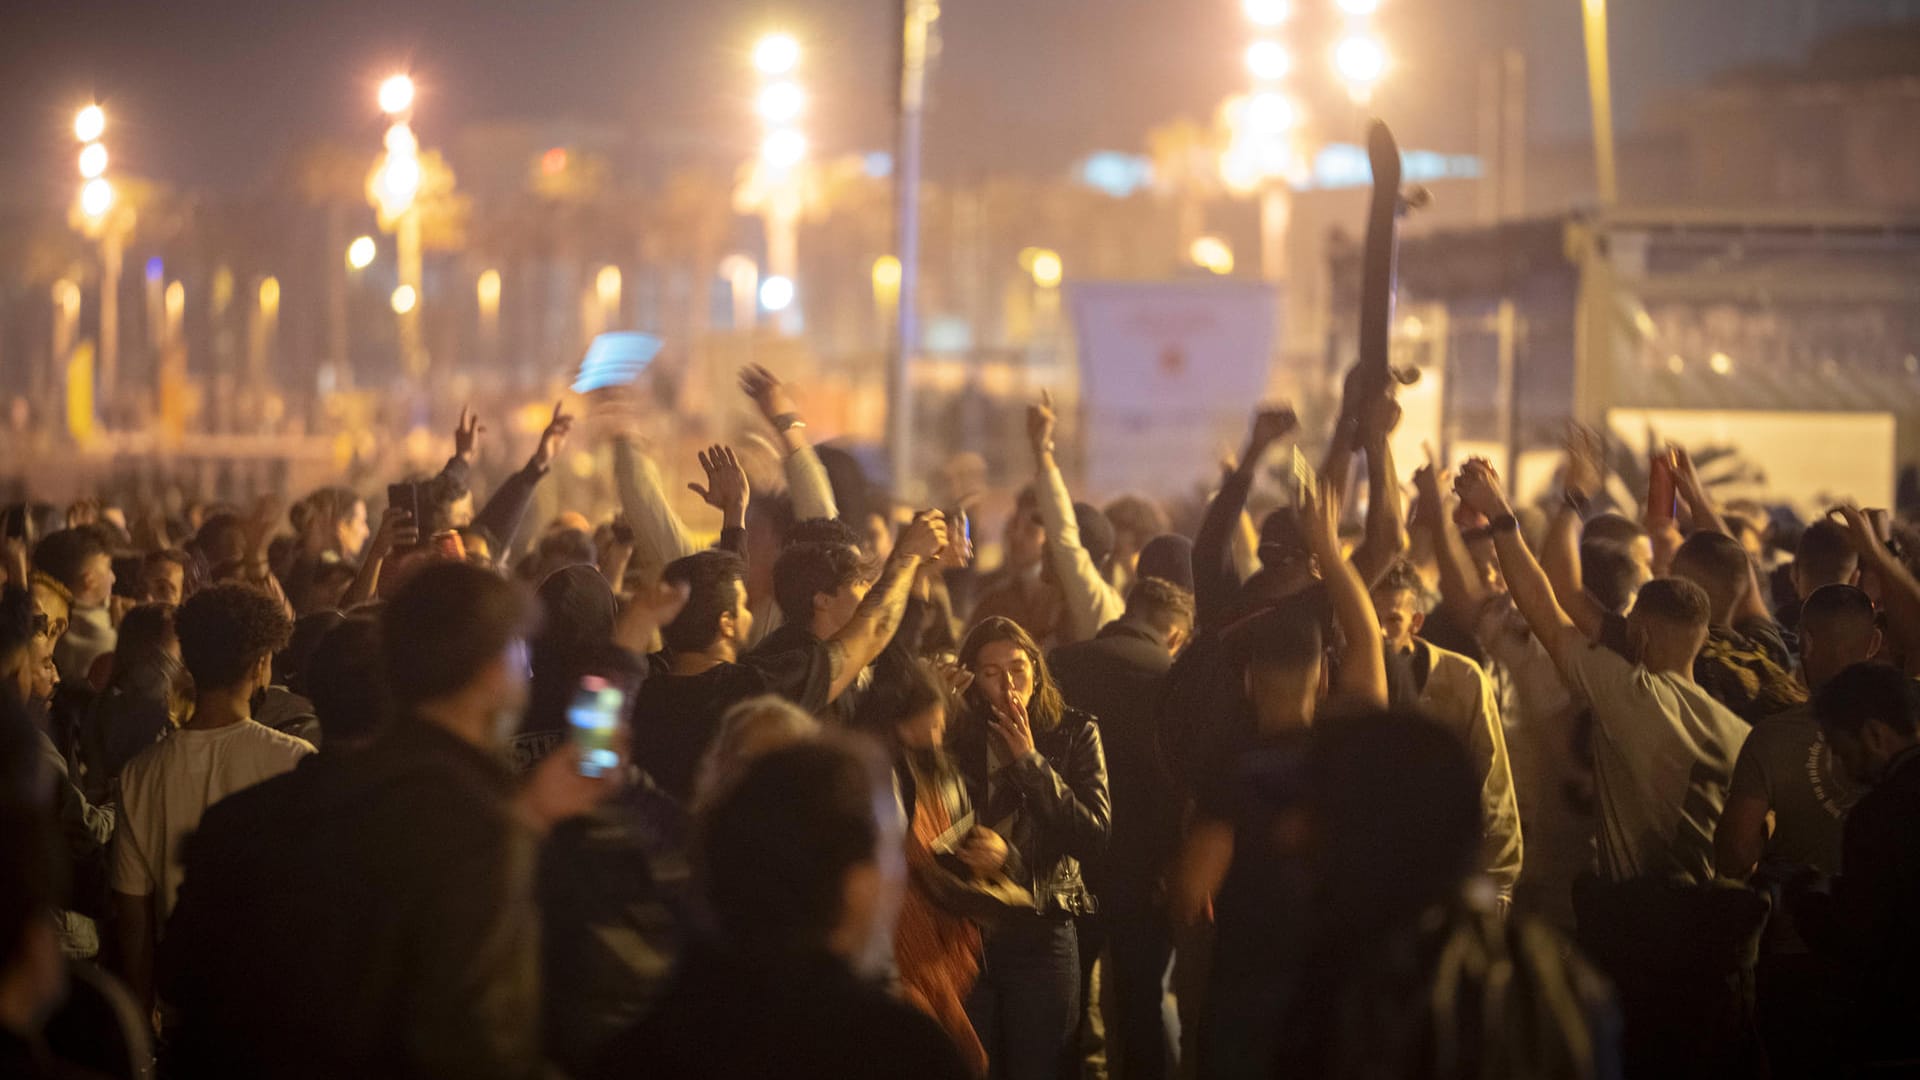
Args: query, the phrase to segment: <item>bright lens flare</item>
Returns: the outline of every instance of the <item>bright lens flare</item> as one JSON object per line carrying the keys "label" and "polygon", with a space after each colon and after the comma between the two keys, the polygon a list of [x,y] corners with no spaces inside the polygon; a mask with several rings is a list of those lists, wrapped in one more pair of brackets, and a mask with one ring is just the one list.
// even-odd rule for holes
{"label": "bright lens flare", "polygon": [[762,307],[769,311],[778,312],[787,309],[794,300],[796,291],[795,284],[790,278],[776,275],[767,278],[760,284],[759,297]]}
{"label": "bright lens flare", "polygon": [[259,305],[262,310],[268,312],[277,311],[281,297],[281,287],[276,277],[268,276],[261,281],[258,290]]}
{"label": "bright lens flare", "polygon": [[91,218],[100,218],[112,207],[115,197],[114,189],[110,182],[103,178],[96,178],[89,181],[83,186],[81,194],[81,207],[84,214]]}
{"label": "bright lens flare", "polygon": [[382,111],[389,115],[396,115],[404,112],[410,108],[414,100],[415,90],[414,84],[410,77],[404,74],[396,74],[383,81],[378,89],[378,104]]}
{"label": "bright lens flare", "polygon": [[1360,16],[1369,15],[1378,10],[1379,4],[1378,0],[1338,0],[1338,5],[1340,9],[1350,15]]}
{"label": "bright lens flare", "polygon": [[1292,5],[1290,0],[1244,0],[1243,9],[1246,18],[1255,25],[1263,27],[1275,27],[1286,21],[1292,13]]}
{"label": "bright lens flare", "polygon": [[798,43],[790,34],[778,33],[763,37],[754,48],[753,61],[757,70],[766,75],[773,76],[786,74],[797,66],[800,56],[800,48]]}
{"label": "bright lens flare", "polygon": [[762,90],[756,102],[756,110],[761,119],[768,123],[777,125],[790,123],[799,117],[805,106],[805,94],[795,82],[783,80],[769,85]]}
{"label": "bright lens flare", "polygon": [[77,114],[74,127],[75,136],[81,143],[90,143],[99,139],[104,132],[105,118],[103,109],[95,103],[82,109]]}
{"label": "bright lens flare", "polygon": [[1031,274],[1036,285],[1044,289],[1056,288],[1061,282],[1063,277],[1063,261],[1056,252],[1049,250],[1042,250],[1035,253],[1032,261]]}
{"label": "bright lens flare", "polygon": [[1335,68],[1342,79],[1355,87],[1368,87],[1379,81],[1387,66],[1386,52],[1379,40],[1366,34],[1355,34],[1344,39],[1336,47],[1334,54]]}
{"label": "bright lens flare", "polygon": [[1218,275],[1224,275],[1232,273],[1234,266],[1234,257],[1231,249],[1222,238],[1212,236],[1204,236],[1194,240],[1189,249],[1189,257],[1194,264]]}
{"label": "bright lens flare", "polygon": [[347,249],[347,265],[354,270],[363,270],[372,263],[377,253],[376,241],[370,236],[360,236],[351,242]]}
{"label": "bright lens flare", "polygon": [[84,147],[79,156],[79,170],[83,177],[89,179],[97,178],[103,174],[108,164],[108,152],[102,143],[94,142]]}
{"label": "bright lens flare", "polygon": [[1253,95],[1247,99],[1244,115],[1248,131],[1261,135],[1281,134],[1292,130],[1298,122],[1298,107],[1290,98],[1278,92],[1264,91]]}
{"label": "bright lens flare", "polygon": [[480,274],[476,284],[477,298],[483,308],[497,308],[501,294],[501,276],[497,269],[487,269]]}
{"label": "bright lens flare", "polygon": [[595,283],[596,293],[603,306],[616,306],[620,296],[622,281],[621,271],[616,265],[605,265],[597,272]]}
{"label": "bright lens flare", "polygon": [[1265,81],[1275,81],[1285,78],[1291,68],[1291,58],[1286,49],[1278,41],[1260,40],[1251,44],[1246,51],[1245,60],[1249,72],[1257,79]]}
{"label": "bright lens flare", "polygon": [[402,284],[392,292],[390,300],[392,310],[397,314],[407,314],[415,309],[418,299],[417,293],[413,286]]}
{"label": "bright lens flare", "polygon": [[767,164],[776,169],[791,169],[805,157],[808,143],[803,135],[794,130],[784,129],[769,133],[763,143],[762,155]]}

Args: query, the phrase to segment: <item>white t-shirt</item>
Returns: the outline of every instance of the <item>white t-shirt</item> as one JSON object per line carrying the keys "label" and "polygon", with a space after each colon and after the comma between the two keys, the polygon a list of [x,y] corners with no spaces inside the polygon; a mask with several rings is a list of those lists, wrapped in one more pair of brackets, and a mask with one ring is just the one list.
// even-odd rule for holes
{"label": "white t-shirt", "polygon": [[156,895],[156,918],[163,927],[183,878],[178,848],[185,836],[197,827],[206,809],[229,794],[288,771],[314,749],[310,744],[250,720],[210,730],[182,728],[135,757],[122,771],[121,808],[112,842],[110,885],[115,892],[137,896]]}
{"label": "white t-shirt", "polygon": [[1732,771],[1750,726],[1689,679],[1630,663],[1605,646],[1591,645],[1572,654],[1566,673],[1571,690],[1592,704],[1595,720],[1593,743],[1599,818],[1598,853],[1601,876],[1617,882],[1648,876],[1704,885],[1714,880],[1713,838],[1727,795]]}

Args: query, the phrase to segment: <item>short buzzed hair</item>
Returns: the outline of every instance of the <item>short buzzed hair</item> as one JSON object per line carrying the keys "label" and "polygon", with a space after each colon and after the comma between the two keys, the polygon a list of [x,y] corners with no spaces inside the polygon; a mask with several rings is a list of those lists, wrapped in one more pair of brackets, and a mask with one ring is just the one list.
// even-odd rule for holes
{"label": "short buzzed hair", "polygon": [[1849,582],[1858,566],[1858,555],[1848,530],[1836,522],[1824,519],[1810,524],[1802,533],[1796,548],[1794,564],[1796,577],[1817,589],[1821,586]]}
{"label": "short buzzed hair", "polygon": [[1706,579],[1698,584],[1727,593],[1738,593],[1747,580],[1749,567],[1747,551],[1739,540],[1720,532],[1694,532],[1681,546],[1675,556],[1675,566],[1686,565]]}
{"label": "short buzzed hair", "polygon": [[1648,538],[1649,534],[1644,526],[1622,515],[1610,512],[1598,515],[1586,521],[1582,530],[1582,541],[1602,541],[1627,546],[1639,539]]}
{"label": "short buzzed hair", "polygon": [[536,616],[536,606],[524,590],[492,573],[463,562],[437,561],[416,573],[381,609],[380,628],[388,684],[396,704],[403,710],[412,705],[448,697],[468,686],[514,640],[531,632]]}
{"label": "short buzzed hair", "polygon": [[1813,591],[1802,605],[1800,624],[1818,634],[1832,629],[1851,628],[1863,632],[1875,628],[1878,614],[1870,597],[1856,586],[1845,584],[1824,585]]}
{"label": "short buzzed hair", "polygon": [[1711,604],[1707,594],[1701,586],[1685,578],[1667,577],[1654,579],[1643,586],[1638,595],[1635,611],[1677,625],[1704,628],[1709,624]]}

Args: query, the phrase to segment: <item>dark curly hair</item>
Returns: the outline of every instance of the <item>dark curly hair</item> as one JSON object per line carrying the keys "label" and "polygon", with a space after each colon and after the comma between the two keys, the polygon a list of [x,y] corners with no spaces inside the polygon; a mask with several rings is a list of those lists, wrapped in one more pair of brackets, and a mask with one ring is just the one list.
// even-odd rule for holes
{"label": "dark curly hair", "polygon": [[689,587],[689,599],[677,617],[662,630],[663,643],[672,652],[698,653],[713,645],[720,632],[720,618],[734,611],[743,585],[746,563],[733,553],[719,550],[706,550],[670,562],[662,571],[662,581],[671,584],[686,583]]}
{"label": "dark curly hair", "polygon": [[833,594],[867,577],[868,569],[858,549],[842,543],[807,542],[791,544],[782,551],[775,564],[773,574],[775,598],[783,618],[788,623],[804,626],[813,618],[815,597],[820,594]]}
{"label": "dark curly hair", "polygon": [[248,676],[261,659],[285,647],[292,633],[292,623],[280,602],[252,585],[229,581],[199,591],[176,610],[174,621],[184,663],[201,693],[235,686]]}

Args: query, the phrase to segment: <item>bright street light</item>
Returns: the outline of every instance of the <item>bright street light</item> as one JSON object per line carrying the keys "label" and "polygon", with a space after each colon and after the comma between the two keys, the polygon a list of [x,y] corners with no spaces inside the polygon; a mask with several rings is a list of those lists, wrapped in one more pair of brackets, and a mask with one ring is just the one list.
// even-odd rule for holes
{"label": "bright street light", "polygon": [[409,109],[413,103],[415,92],[414,83],[407,74],[396,74],[381,82],[378,92],[378,104],[382,111],[389,115],[398,115]]}
{"label": "bright street light", "polygon": [[258,290],[259,305],[262,311],[270,313],[277,311],[281,297],[281,287],[276,277],[268,276],[261,281]]}
{"label": "bright street light", "polygon": [[414,309],[418,300],[417,292],[412,285],[402,284],[395,288],[391,295],[390,300],[392,310],[397,314],[405,315]]}
{"label": "bright street light", "polygon": [[115,194],[112,184],[104,178],[96,178],[89,181],[83,186],[81,194],[81,209],[87,217],[97,219],[105,215],[113,205]]}
{"label": "bright street light", "polygon": [[91,143],[99,139],[104,132],[105,122],[104,112],[99,105],[94,104],[81,109],[76,116],[74,130],[76,138],[83,143]]}
{"label": "bright street light", "polygon": [[1338,6],[1348,14],[1358,16],[1370,15],[1378,10],[1380,0],[1338,0]]}
{"label": "bright street light", "polygon": [[350,243],[347,250],[347,265],[354,270],[363,270],[373,262],[377,253],[376,241],[371,237],[362,235]]}
{"label": "bright street light", "polygon": [[1231,249],[1224,240],[1215,236],[1202,236],[1193,241],[1189,250],[1189,257],[1194,264],[1218,275],[1231,274],[1234,268],[1234,257]]}
{"label": "bright street light", "polygon": [[1282,134],[1292,130],[1299,121],[1299,108],[1292,99],[1278,91],[1262,91],[1252,95],[1247,99],[1244,116],[1247,130],[1255,135],[1269,135]]}
{"label": "bright street light", "polygon": [[1031,266],[1031,274],[1035,284],[1044,289],[1053,289],[1061,283],[1063,276],[1063,262],[1059,254],[1051,250],[1042,249],[1034,253]]}
{"label": "bright street light", "polygon": [[1285,47],[1278,42],[1270,40],[1257,40],[1248,47],[1245,56],[1246,65],[1250,73],[1257,79],[1264,81],[1275,81],[1285,78],[1291,68],[1291,58]]}
{"label": "bright street light", "polygon": [[91,179],[99,177],[104,173],[108,162],[108,153],[103,144],[96,142],[84,146],[79,157],[79,169],[83,178]]}
{"label": "bright street light", "polygon": [[1378,39],[1365,33],[1356,33],[1345,38],[1337,45],[1334,54],[1335,69],[1340,76],[1358,96],[1363,96],[1384,74],[1388,61],[1384,47]]}
{"label": "bright street light", "polygon": [[759,291],[760,304],[767,310],[774,312],[784,311],[793,303],[796,291],[794,282],[789,278],[777,275],[768,277],[761,283]]}
{"label": "bright street light", "polygon": [[807,150],[807,140],[800,132],[790,129],[780,129],[769,133],[762,144],[762,156],[769,166],[781,170],[793,168],[805,157]]}
{"label": "bright street light", "polygon": [[805,94],[798,85],[791,81],[784,80],[767,85],[761,92],[756,103],[756,110],[761,119],[772,125],[786,124],[798,119],[805,106]]}
{"label": "bright street light", "polygon": [[1243,7],[1246,18],[1257,26],[1268,27],[1275,27],[1286,21],[1292,13],[1291,0],[1244,0]]}
{"label": "bright street light", "polygon": [[501,276],[497,269],[487,269],[479,275],[476,285],[477,299],[481,308],[488,312],[497,310],[501,294]]}
{"label": "bright street light", "polygon": [[776,33],[762,38],[754,48],[753,61],[755,66],[763,75],[774,76],[786,74],[797,66],[800,56],[799,43],[790,34]]}
{"label": "bright street light", "polygon": [[621,270],[616,266],[609,264],[601,268],[596,275],[595,284],[596,293],[603,306],[612,307],[618,305],[622,283]]}

